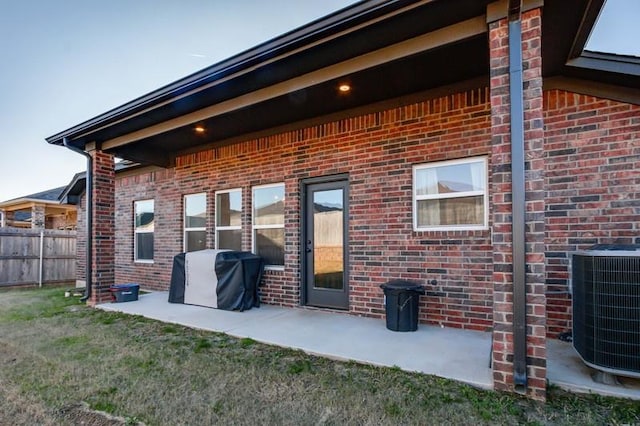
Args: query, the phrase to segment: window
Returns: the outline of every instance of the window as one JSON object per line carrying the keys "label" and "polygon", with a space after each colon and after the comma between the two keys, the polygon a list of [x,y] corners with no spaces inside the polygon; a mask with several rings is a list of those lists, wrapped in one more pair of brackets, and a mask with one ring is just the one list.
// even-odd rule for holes
{"label": "window", "polygon": [[242,229],[242,189],[234,189],[232,190],[222,191],[216,192],[215,207],[216,205],[216,243],[215,245],[217,249],[227,249],[239,251],[242,249],[241,239]]}
{"label": "window", "polygon": [[266,266],[284,266],[284,205],[285,193],[284,184],[273,184],[253,188],[253,251],[265,259]]}
{"label": "window", "polygon": [[154,200],[134,201],[135,216],[134,223],[134,260],[137,262],[152,262],[154,251]]}
{"label": "window", "polygon": [[203,193],[199,194],[186,195],[184,198],[184,251],[187,252],[202,250],[206,248],[206,194]]}
{"label": "window", "polygon": [[414,230],[465,230],[486,229],[488,225],[487,164],[486,158],[481,157],[461,160],[448,161],[424,165],[414,166],[413,175],[413,212]]}

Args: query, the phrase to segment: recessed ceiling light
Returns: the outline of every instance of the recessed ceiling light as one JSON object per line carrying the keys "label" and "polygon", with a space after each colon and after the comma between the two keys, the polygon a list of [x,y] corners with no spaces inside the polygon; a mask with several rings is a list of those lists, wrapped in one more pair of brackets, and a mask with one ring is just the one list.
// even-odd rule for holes
{"label": "recessed ceiling light", "polygon": [[339,89],[340,92],[345,93],[349,92],[351,90],[351,86],[348,84],[344,83],[340,85],[338,89]]}
{"label": "recessed ceiling light", "polygon": [[201,134],[205,132],[206,130],[204,126],[200,125],[199,125],[195,127],[194,126],[194,131],[197,133]]}

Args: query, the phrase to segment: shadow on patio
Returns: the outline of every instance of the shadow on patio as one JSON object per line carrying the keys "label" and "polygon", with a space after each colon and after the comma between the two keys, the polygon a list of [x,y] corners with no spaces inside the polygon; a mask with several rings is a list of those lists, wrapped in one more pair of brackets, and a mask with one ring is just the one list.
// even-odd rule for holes
{"label": "shadow on patio", "polygon": [[[200,329],[225,333],[232,336],[252,339],[269,344],[302,350],[308,353],[339,360],[350,360],[373,365],[390,367],[395,366],[404,370],[430,374],[467,383],[480,388],[493,389],[492,372],[489,366],[491,339],[490,333],[420,325],[416,332],[403,333],[386,330],[384,321],[331,312],[327,312],[298,308],[288,308],[266,305],[243,312],[233,312],[182,304],[168,304],[168,292],[155,292],[142,295],[137,302],[98,305],[100,309],[138,315],[158,320]],[[613,386],[595,383],[590,379],[591,370],[583,364],[569,343],[548,340],[548,382],[569,390],[640,399],[640,380],[621,379],[623,386]]]}

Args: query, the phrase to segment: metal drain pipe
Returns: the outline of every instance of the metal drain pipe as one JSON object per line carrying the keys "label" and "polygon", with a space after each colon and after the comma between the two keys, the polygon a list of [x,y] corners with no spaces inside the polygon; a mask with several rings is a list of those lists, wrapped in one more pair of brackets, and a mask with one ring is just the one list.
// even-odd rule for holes
{"label": "metal drain pipe", "polygon": [[85,294],[80,300],[81,302],[85,302],[91,297],[92,289],[92,258],[93,244],[92,240],[93,218],[93,197],[92,193],[93,181],[93,172],[92,174],[93,161],[91,155],[84,151],[70,144],[66,136],[63,140],[63,145],[72,151],[85,156],[87,160],[86,183],[85,191],[86,195],[86,252],[85,279],[86,285]]}
{"label": "metal drain pipe", "polygon": [[513,296],[513,345],[514,351],[513,366],[515,392],[526,393],[527,387],[527,366],[526,357],[527,353],[526,312],[526,247],[525,242],[526,228],[525,171],[524,138],[524,107],[522,49],[521,0],[509,0],[509,21],[508,26],[509,48],[510,102],[511,156],[512,188],[512,232]]}

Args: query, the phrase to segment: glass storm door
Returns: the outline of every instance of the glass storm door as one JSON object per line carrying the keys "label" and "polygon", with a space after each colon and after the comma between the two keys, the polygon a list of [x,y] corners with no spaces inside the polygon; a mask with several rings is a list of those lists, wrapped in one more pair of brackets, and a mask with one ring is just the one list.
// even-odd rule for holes
{"label": "glass storm door", "polygon": [[303,235],[303,253],[304,301],[308,305],[341,309],[348,309],[348,281],[347,277],[348,243],[348,180],[335,181],[309,184],[305,185],[305,201],[303,207],[304,230]]}

